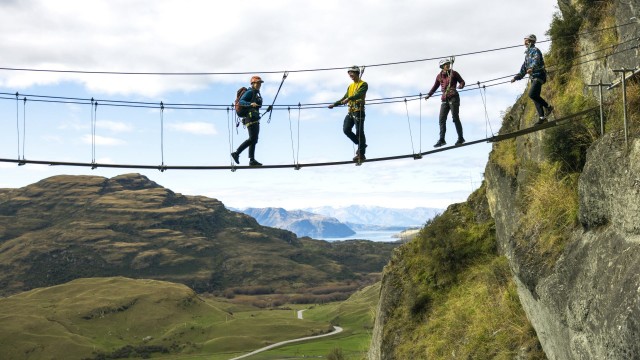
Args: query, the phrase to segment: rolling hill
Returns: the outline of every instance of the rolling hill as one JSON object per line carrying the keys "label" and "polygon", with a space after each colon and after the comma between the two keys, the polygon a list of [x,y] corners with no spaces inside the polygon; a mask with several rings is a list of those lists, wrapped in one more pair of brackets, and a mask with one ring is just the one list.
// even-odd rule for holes
{"label": "rolling hill", "polygon": [[369,281],[368,273],[380,272],[395,245],[339,242],[334,243],[298,237],[291,232],[262,226],[249,216],[229,210],[218,200],[199,196],[186,196],[167,189],[139,174],[125,174],[110,179],[96,176],[55,176],[22,188],[0,191],[0,294],[8,295],[35,288],[56,285],[80,278],[121,276],[162,280],[185,284],[198,292],[219,292],[229,288],[262,286],[282,290],[356,281]]}

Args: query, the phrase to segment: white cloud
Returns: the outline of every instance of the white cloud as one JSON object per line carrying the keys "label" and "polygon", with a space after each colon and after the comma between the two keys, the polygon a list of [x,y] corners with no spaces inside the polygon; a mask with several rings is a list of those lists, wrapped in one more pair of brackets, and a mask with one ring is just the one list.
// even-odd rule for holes
{"label": "white cloud", "polygon": [[108,157],[100,157],[102,158],[97,158],[95,162],[101,164],[115,164],[115,161],[112,159]]}
{"label": "white cloud", "polygon": [[[341,67],[357,64],[376,64],[430,58],[519,44],[524,33],[537,32],[541,38],[548,26],[549,8],[555,1],[533,7],[502,0],[439,2],[408,0],[390,2],[365,0],[306,2],[301,17],[299,2],[292,0],[268,2],[253,0],[242,1],[242,5],[230,2],[156,0],[152,1],[92,1],[90,6],[79,0],[49,2],[34,0],[0,4],[0,41],[3,45],[3,65],[9,67],[70,70],[142,72],[203,72],[270,71]],[[92,92],[111,94],[139,94],[155,97],[172,90],[195,91],[216,82],[244,82],[250,75],[220,76],[159,76],[143,75],[129,76],[52,73],[11,72],[0,74],[0,80],[5,86],[21,88],[34,84],[57,84],[64,80],[80,83]],[[437,70],[437,61],[367,68],[364,75],[379,87],[402,87],[416,91],[430,86]],[[455,65],[469,73],[468,82],[516,71],[521,54],[519,50],[495,52],[481,57],[459,57]],[[287,81],[288,86],[310,90],[321,84],[323,88],[340,87],[348,78],[330,71],[314,73],[292,73]],[[283,74],[265,74],[265,80],[277,84]],[[452,12],[455,7],[454,21],[441,15]],[[238,8],[250,8],[253,15],[249,16]],[[509,65],[508,70],[496,64]]]}
{"label": "white cloud", "polygon": [[[124,145],[126,142],[120,139],[96,135],[95,138],[95,144],[98,145],[111,146],[115,146]],[[87,144],[91,144],[93,143],[91,134],[87,134],[81,137],[81,139],[83,143]]]}
{"label": "white cloud", "polygon": [[102,120],[98,120],[97,122],[96,120],[96,128],[101,129],[105,129],[114,132],[129,132],[133,131],[133,126],[127,123],[122,122]]}
{"label": "white cloud", "polygon": [[185,122],[181,123],[169,124],[168,127],[177,131],[198,135],[214,135],[218,133],[215,127],[212,123],[202,122]]}
{"label": "white cloud", "polygon": [[[350,81],[345,70],[298,72],[292,70],[368,65],[364,77],[370,88],[368,99],[426,93],[434,82],[439,57],[520,44],[523,34],[534,33],[544,38],[556,0],[544,0],[528,7],[521,1],[489,0],[458,0],[443,2],[416,0],[333,0],[300,2],[292,0],[222,2],[198,0],[92,0],[26,1],[0,1],[0,67],[97,71],[143,72],[241,72],[274,71],[260,74],[265,81],[262,92],[266,104],[270,104],[286,69],[290,71],[275,104],[291,104],[291,129],[288,111],[274,111],[272,122],[262,121],[257,156],[264,164],[290,163],[294,145],[300,143],[301,163],[347,160],[353,156],[353,146],[341,132],[345,108],[301,110],[299,129],[297,104],[330,102],[342,97]],[[95,144],[102,146],[100,163],[154,164],[160,161],[158,150],[171,165],[229,165],[229,152],[248,136],[245,129],[231,125],[232,113],[165,108],[162,128],[159,107],[109,106],[103,99],[145,102],[231,104],[238,86],[247,85],[251,74],[227,75],[119,75],[0,71],[0,91],[99,99]],[[372,204],[395,207],[438,206],[465,199],[470,189],[469,171],[481,172],[490,146],[477,146],[430,155],[419,161],[409,160],[314,168],[260,171],[258,183],[253,170],[199,172],[197,177],[187,171],[138,171],[176,191],[210,195],[232,205],[302,207],[295,204],[328,205]],[[58,107],[53,103],[28,103],[27,153],[49,160],[87,161],[88,145],[94,143],[90,133],[90,106],[80,103]],[[368,158],[405,154],[414,149],[429,150],[437,139],[438,98],[407,103],[413,136],[410,140],[404,102],[367,107]],[[457,57],[455,66],[471,88],[476,82],[513,74],[521,67],[523,48]],[[484,106],[476,90],[463,93],[461,116],[467,141],[484,137]],[[525,82],[487,88],[487,106],[493,125],[500,125],[499,114],[521,93]],[[0,122],[0,157],[15,156],[15,122]],[[20,187],[39,179],[18,168],[11,173],[3,164],[2,181]],[[124,170],[47,167],[48,174],[77,173],[113,176]],[[0,118],[16,118],[14,101],[0,102]],[[387,66],[371,65],[429,58],[434,60]],[[456,134],[449,119],[448,142]],[[39,144],[28,141],[32,138],[45,139]],[[218,135],[214,139],[196,135]],[[240,159],[246,164],[246,151]]]}

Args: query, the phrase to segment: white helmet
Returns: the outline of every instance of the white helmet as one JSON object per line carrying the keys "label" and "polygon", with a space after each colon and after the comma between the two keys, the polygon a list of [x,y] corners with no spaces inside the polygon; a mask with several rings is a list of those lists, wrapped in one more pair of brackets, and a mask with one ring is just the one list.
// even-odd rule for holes
{"label": "white helmet", "polygon": [[536,35],[532,34],[527,35],[524,39],[529,40],[535,43],[537,40],[537,39]]}
{"label": "white helmet", "polygon": [[350,68],[349,68],[347,72],[349,73],[353,72],[354,73],[360,74],[361,71],[359,66],[355,65],[354,65]]}
{"label": "white helmet", "polygon": [[439,67],[442,69],[443,68],[445,64],[450,64],[452,63],[451,59],[443,59],[439,61]]}

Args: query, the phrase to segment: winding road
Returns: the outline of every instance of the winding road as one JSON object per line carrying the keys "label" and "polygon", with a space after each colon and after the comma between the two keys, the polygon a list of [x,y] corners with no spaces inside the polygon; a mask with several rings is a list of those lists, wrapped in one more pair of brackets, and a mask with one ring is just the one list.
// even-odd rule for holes
{"label": "winding road", "polygon": [[[343,331],[343,328],[337,326],[333,326],[334,330],[328,333],[314,336],[310,336],[306,337],[283,341],[264,347],[243,355],[230,359],[228,360],[233,360],[242,359],[254,355],[258,353],[278,347],[287,344],[308,340],[320,338],[337,334]],[[298,310],[297,315],[298,319],[303,319],[303,314],[302,314],[304,310]]]}

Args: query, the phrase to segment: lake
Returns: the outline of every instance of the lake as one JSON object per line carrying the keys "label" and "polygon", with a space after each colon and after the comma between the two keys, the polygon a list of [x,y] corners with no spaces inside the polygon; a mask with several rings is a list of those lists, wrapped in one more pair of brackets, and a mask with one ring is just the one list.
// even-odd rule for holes
{"label": "lake", "polygon": [[354,240],[358,239],[374,241],[379,242],[395,242],[400,239],[392,236],[400,233],[400,230],[371,230],[369,231],[363,231],[357,232],[353,235],[348,237],[334,238],[317,238],[317,239],[329,241],[335,241]]}

